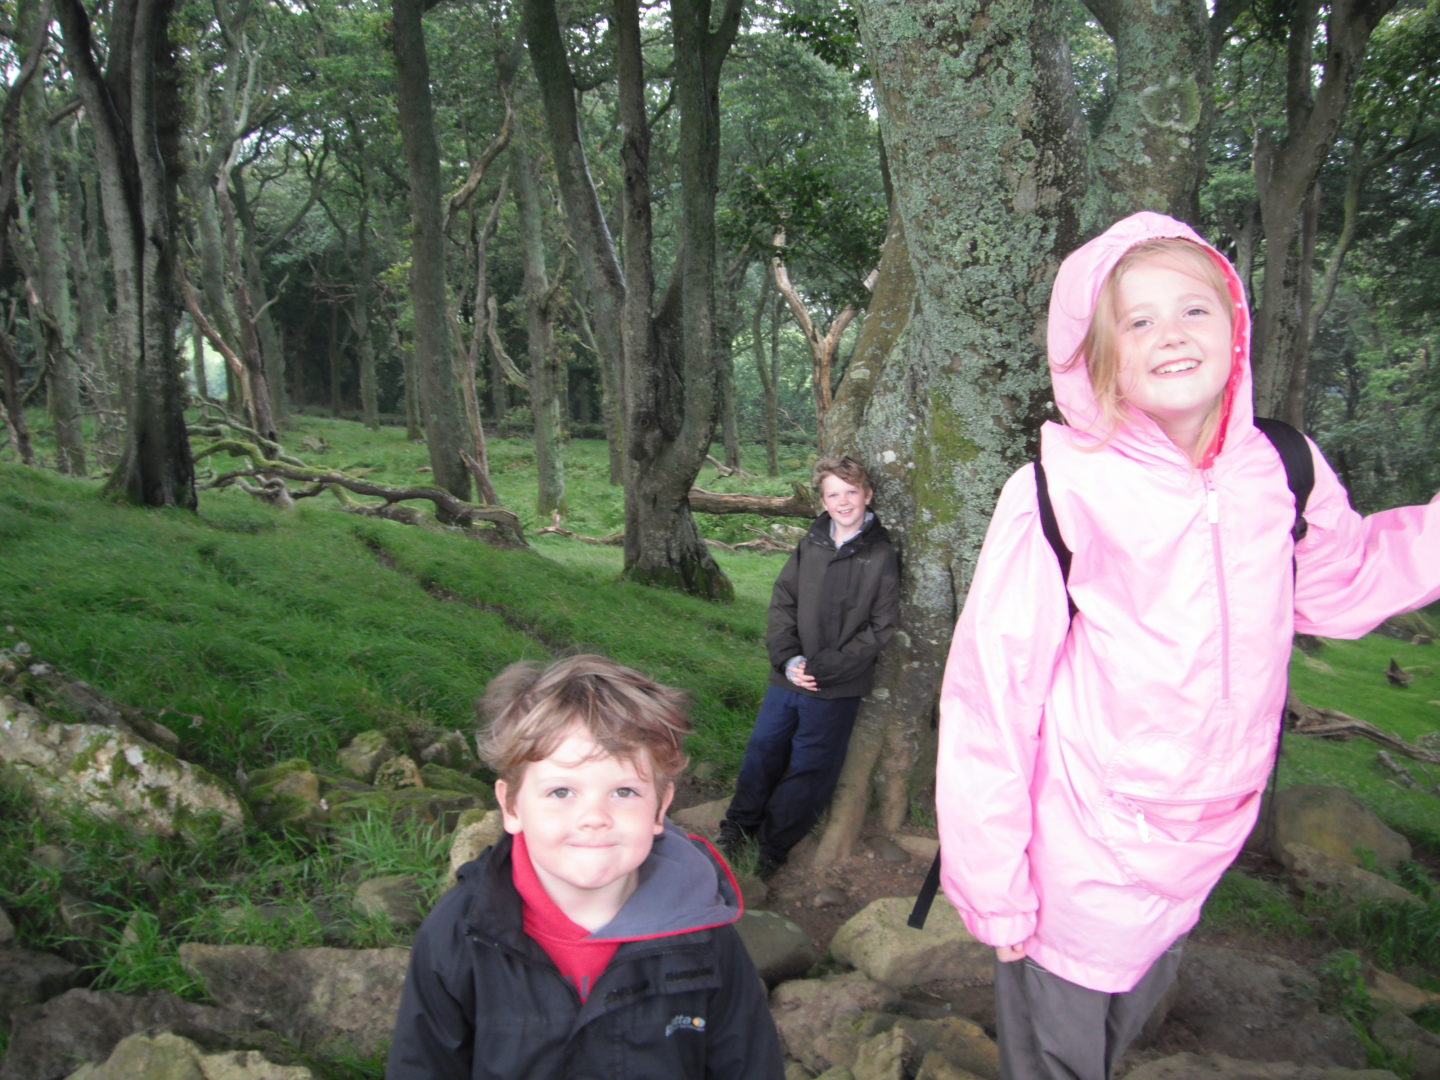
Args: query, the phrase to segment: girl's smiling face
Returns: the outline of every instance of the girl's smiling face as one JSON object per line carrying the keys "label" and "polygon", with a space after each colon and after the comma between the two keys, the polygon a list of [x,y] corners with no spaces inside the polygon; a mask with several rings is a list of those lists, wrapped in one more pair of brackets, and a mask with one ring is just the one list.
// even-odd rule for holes
{"label": "girl's smiling face", "polygon": [[1208,283],[1174,259],[1149,257],[1128,268],[1118,280],[1116,300],[1119,392],[1123,401],[1150,416],[1179,448],[1194,457],[1202,428],[1223,395],[1231,365],[1231,304]]}
{"label": "girl's smiling face", "polygon": [[664,815],[674,794],[671,786],[658,790],[648,761],[628,761],[606,754],[583,729],[573,727],[548,758],[529,764],[512,791],[505,781],[497,781],[496,791],[508,833],[523,833],[531,862],[547,894],[573,920],[591,931],[609,921],[635,889],[638,868],[646,861],[656,836],[664,831]]}

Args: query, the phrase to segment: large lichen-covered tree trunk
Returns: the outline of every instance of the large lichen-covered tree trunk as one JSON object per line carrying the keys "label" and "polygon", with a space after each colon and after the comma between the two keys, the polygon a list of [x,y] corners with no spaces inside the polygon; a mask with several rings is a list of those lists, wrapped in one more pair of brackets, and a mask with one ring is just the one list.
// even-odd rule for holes
{"label": "large lichen-covered tree trunk", "polygon": [[860,4],[862,30],[873,69],[895,195],[894,218],[875,295],[846,384],[851,388],[828,427],[833,442],[853,423],[853,442],[874,472],[878,504],[891,531],[902,538],[901,631],[882,656],[878,689],[866,705],[818,856],[822,862],[846,855],[858,833],[873,768],[880,762],[880,825],[895,828],[908,810],[910,777],[917,760],[929,769],[928,741],[940,671],[953,624],[998,488],[1022,459],[1025,440],[1044,415],[1049,394],[1038,318],[1059,250],[1073,243],[1083,181],[1069,108],[1070,79],[1061,30],[1052,5],[871,0]]}
{"label": "large lichen-covered tree trunk", "polygon": [[946,648],[1000,485],[1027,456],[1051,395],[1043,348],[1044,313],[1052,274],[1065,253],[1121,215],[1145,208],[1192,217],[1209,122],[1210,44],[1231,16],[1218,10],[1208,23],[1205,0],[1139,6],[1114,0],[1086,0],[1115,42],[1119,74],[1115,97],[1090,138],[1082,125],[1059,12],[1049,3],[871,1],[859,5],[881,106],[881,125],[896,198],[881,274],[849,374],[825,426],[829,449],[857,448],[877,470],[877,501],[902,549],[901,632],[882,656],[876,691],[864,706],[818,856],[823,863],[850,851],[877,794],[879,827],[894,830],[933,771],[933,716]]}

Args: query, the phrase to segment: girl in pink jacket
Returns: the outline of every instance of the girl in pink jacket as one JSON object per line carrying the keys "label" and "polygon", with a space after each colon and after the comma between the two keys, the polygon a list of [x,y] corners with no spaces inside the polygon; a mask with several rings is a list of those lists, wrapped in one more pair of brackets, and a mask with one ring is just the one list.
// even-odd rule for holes
{"label": "girl in pink jacket", "polygon": [[976,938],[997,947],[996,992],[1002,1075],[1020,1080],[1050,1077],[1104,1080],[1175,974],[1180,940],[1252,828],[1273,758],[1294,632],[1357,638],[1391,615],[1440,598],[1440,500],[1360,518],[1317,448],[1304,539],[1292,541],[1295,507],[1277,451],[1252,421],[1248,307],[1235,268],[1182,222],[1147,211],[1122,220],[1066,258],[1050,302],[1048,345],[1055,397],[1066,422],[1042,428],[1041,454],[1059,532],[1073,552],[1067,586],[1041,527],[1033,466],[1015,473],[1000,495],[953,640],[942,686],[937,799],[944,890]]}

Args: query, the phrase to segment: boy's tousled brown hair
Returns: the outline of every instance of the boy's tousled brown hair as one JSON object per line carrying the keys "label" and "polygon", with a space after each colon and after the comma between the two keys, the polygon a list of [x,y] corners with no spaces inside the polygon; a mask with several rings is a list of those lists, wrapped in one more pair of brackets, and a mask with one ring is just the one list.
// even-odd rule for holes
{"label": "boy's tousled brown hair", "polygon": [[671,785],[689,762],[682,742],[692,729],[684,694],[602,656],[586,654],[564,658],[546,666],[530,660],[509,665],[491,680],[476,706],[484,725],[476,737],[480,757],[514,793],[528,764],[548,758],[576,725],[592,738],[603,753],[629,762],[648,763],[657,789]]}
{"label": "boy's tousled brown hair", "polygon": [[819,495],[823,479],[828,475],[833,475],[847,484],[867,492],[873,491],[873,486],[863,465],[855,459],[849,456],[822,459],[816,463],[812,471],[812,487],[815,493]]}

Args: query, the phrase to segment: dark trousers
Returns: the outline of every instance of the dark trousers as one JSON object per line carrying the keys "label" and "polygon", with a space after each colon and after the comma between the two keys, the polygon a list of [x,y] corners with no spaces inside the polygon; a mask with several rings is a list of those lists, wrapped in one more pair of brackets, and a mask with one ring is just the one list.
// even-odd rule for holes
{"label": "dark trousers", "polygon": [[743,756],[735,794],[725,817],[757,840],[762,858],[781,864],[789,852],[813,827],[828,804],[837,783],[860,702],[858,696],[824,700],[772,685],[768,686]]}
{"label": "dark trousers", "polygon": [[1178,972],[1184,938],[1180,938],[1155,961],[1132,990],[1121,993],[1107,993],[1086,988],[1065,980],[1027,958],[1011,962],[995,962],[995,987],[1001,1080],[1109,1080],[1113,1067],[1143,1027]]}

